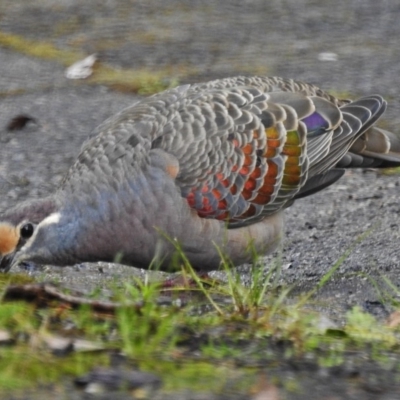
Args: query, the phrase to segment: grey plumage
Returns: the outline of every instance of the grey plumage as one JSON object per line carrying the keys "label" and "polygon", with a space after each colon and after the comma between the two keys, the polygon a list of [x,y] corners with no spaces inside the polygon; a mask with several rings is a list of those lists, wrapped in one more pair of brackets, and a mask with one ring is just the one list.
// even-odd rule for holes
{"label": "grey plumage", "polygon": [[[397,135],[380,129],[374,125],[386,108],[386,101],[379,95],[368,96],[352,102],[335,98],[313,85],[275,77],[236,77],[200,84],[182,86],[150,97],[122,111],[99,126],[84,145],[76,161],[54,194],[45,199],[25,203],[3,213],[0,218],[0,252],[3,257],[0,265],[5,271],[12,265],[25,260],[61,265],[85,261],[113,261],[117,255],[124,263],[146,268],[156,256],[162,269],[169,269],[175,250],[174,241],[178,243],[196,269],[209,270],[218,268],[220,261],[219,249],[230,257],[235,265],[251,260],[249,245],[262,254],[275,249],[282,235],[282,211],[297,199],[314,193],[335,182],[344,173],[338,168],[371,166],[378,167],[400,165],[400,141]],[[33,227],[31,236],[26,228]]]}

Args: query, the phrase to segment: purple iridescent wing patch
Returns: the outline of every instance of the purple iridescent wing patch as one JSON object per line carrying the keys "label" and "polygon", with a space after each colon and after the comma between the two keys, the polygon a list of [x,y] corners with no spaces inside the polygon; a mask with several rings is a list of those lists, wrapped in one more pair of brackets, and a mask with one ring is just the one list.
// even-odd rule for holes
{"label": "purple iridescent wing patch", "polygon": [[314,137],[319,135],[325,133],[329,125],[328,121],[321,116],[318,112],[314,112],[314,113],[310,115],[303,119],[302,118],[302,122],[306,125],[307,129],[307,136],[310,137]]}

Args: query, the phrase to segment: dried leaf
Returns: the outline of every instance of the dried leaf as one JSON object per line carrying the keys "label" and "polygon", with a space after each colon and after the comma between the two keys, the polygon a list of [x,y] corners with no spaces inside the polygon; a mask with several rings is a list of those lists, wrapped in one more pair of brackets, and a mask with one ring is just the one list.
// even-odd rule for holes
{"label": "dried leaf", "polygon": [[28,115],[22,114],[20,114],[11,119],[9,123],[8,123],[6,127],[7,131],[19,131],[24,129],[28,123],[33,122],[31,123],[36,123],[36,120]]}

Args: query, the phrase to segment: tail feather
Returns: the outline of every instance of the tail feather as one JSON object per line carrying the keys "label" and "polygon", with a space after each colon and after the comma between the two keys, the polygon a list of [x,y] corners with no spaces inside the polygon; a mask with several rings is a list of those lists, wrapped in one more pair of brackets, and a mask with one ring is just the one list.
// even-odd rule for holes
{"label": "tail feather", "polygon": [[323,189],[338,180],[344,173],[344,168],[382,168],[400,166],[400,136],[376,127],[374,125],[386,109],[387,103],[380,95],[372,95],[344,105],[340,108],[343,118],[339,126],[334,130],[328,154],[323,154],[320,148],[324,144],[321,140],[315,139],[310,140],[308,151],[312,154],[316,153],[319,157],[309,170],[309,178],[294,199],[308,196]]}
{"label": "tail feather", "polygon": [[375,163],[374,167],[380,167],[378,168],[400,166],[400,136],[393,133],[374,126],[365,131],[353,144],[349,151],[350,153],[357,154],[363,157],[374,159]]}

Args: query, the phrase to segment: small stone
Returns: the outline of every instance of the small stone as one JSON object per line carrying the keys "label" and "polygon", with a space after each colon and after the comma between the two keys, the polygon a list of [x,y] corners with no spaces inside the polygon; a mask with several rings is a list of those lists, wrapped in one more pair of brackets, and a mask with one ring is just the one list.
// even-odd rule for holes
{"label": "small stone", "polygon": [[336,53],[330,52],[322,52],[318,54],[318,59],[319,61],[334,62],[338,60],[338,56]]}
{"label": "small stone", "polygon": [[13,342],[13,338],[9,332],[5,330],[0,330],[0,345],[5,345],[10,344]]}
{"label": "small stone", "polygon": [[62,337],[58,336],[50,336],[45,335],[47,336],[42,337],[43,342],[47,345],[50,350],[56,355],[65,355],[73,351],[73,343],[72,339]]}

